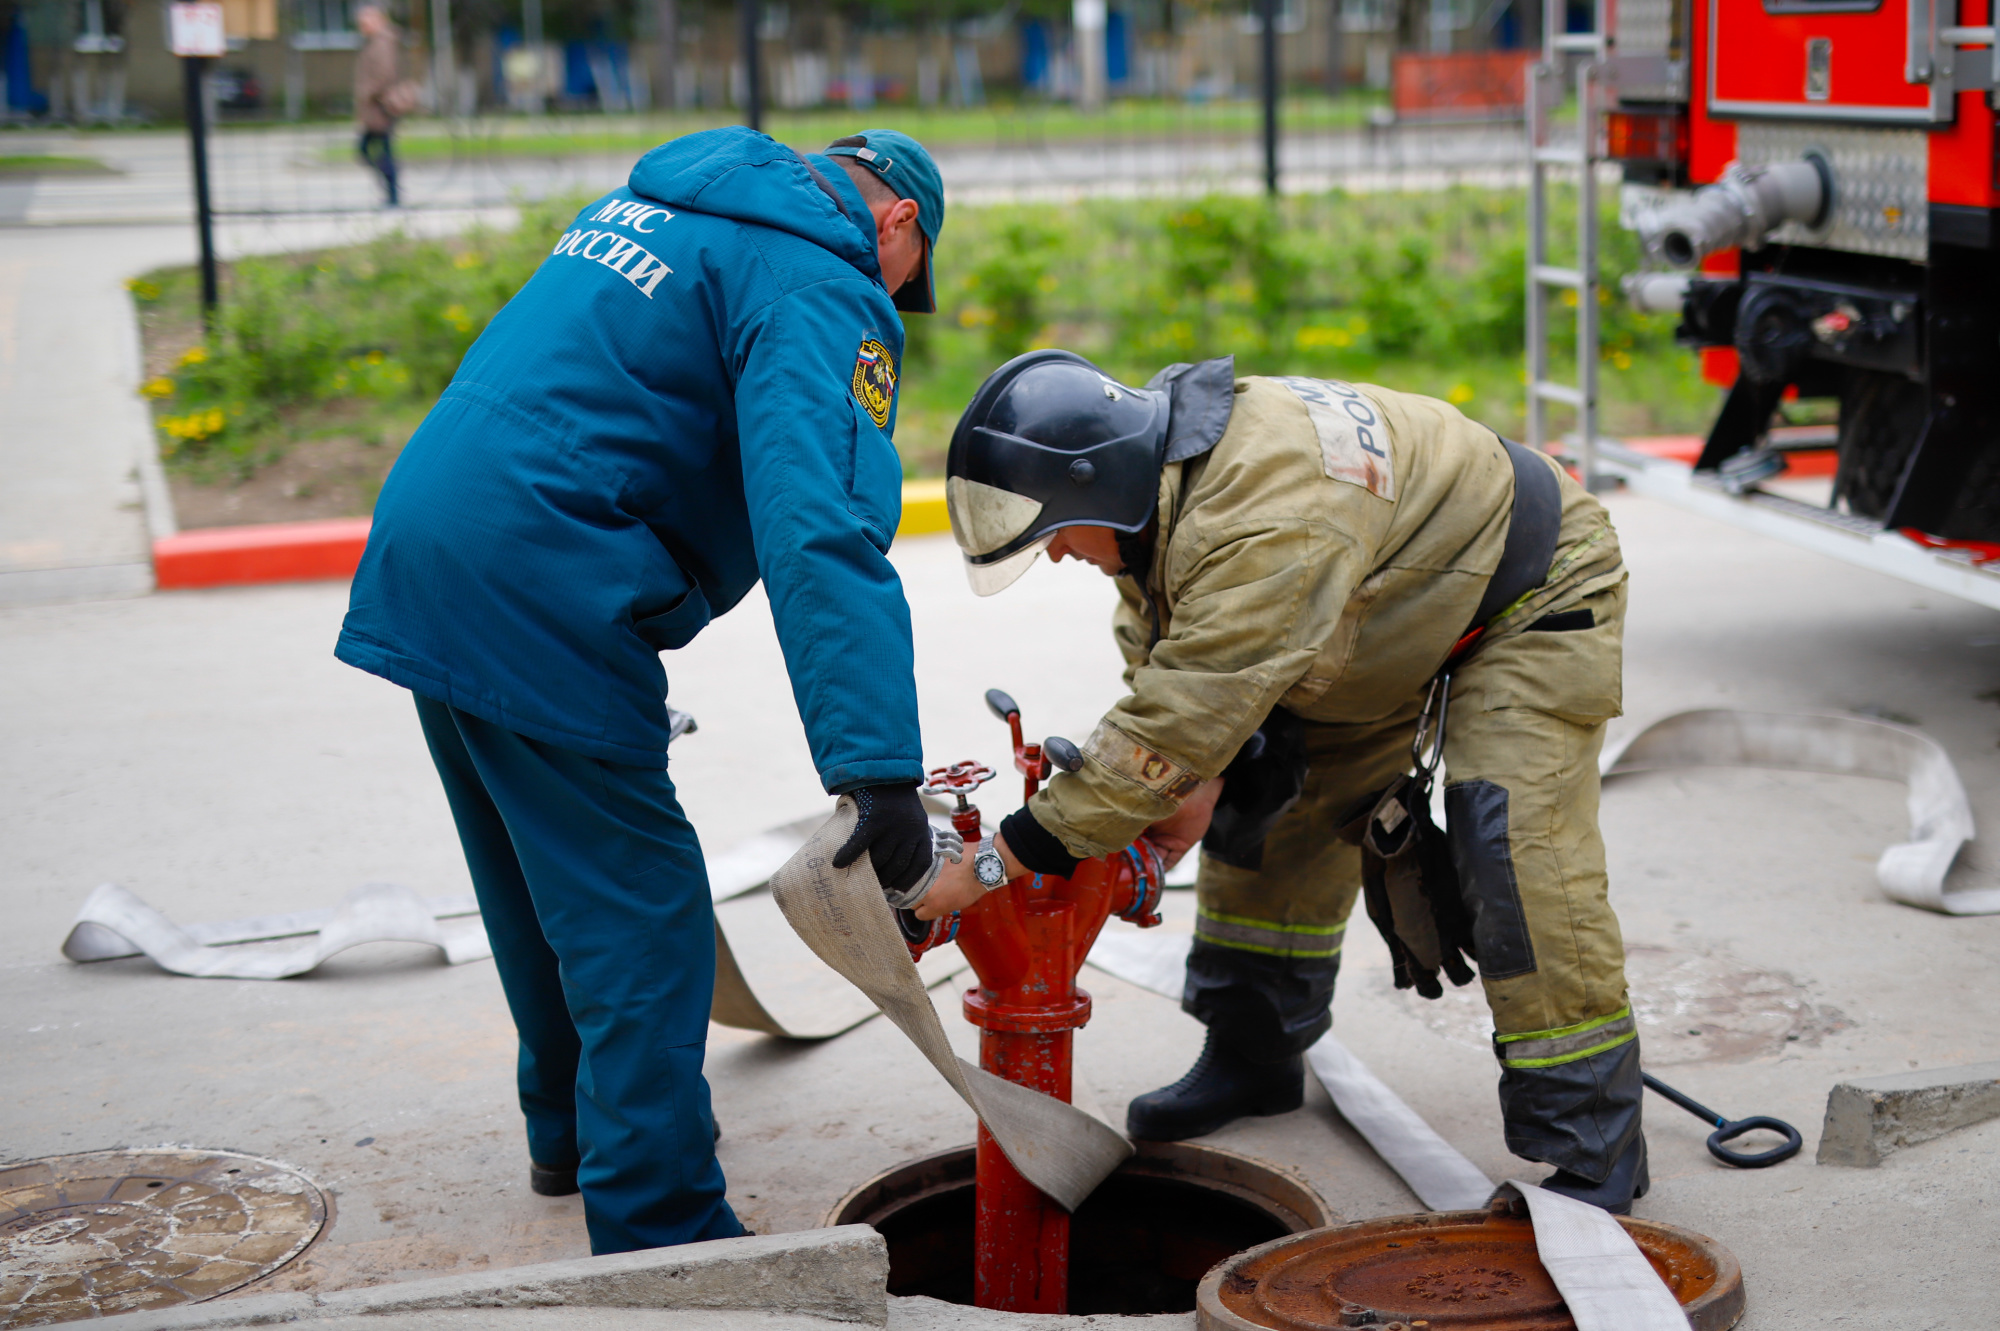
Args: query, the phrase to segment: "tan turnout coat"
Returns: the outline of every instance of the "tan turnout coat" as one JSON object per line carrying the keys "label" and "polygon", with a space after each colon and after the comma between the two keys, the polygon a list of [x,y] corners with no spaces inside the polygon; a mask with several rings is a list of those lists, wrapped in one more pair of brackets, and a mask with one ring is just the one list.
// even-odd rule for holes
{"label": "tan turnout coat", "polygon": [[[1410,708],[1468,628],[1501,556],[1513,503],[1513,467],[1499,438],[1445,402],[1363,384],[1255,377],[1239,379],[1229,428],[1210,453],[1163,469],[1155,556],[1144,594],[1126,577],[1114,623],[1131,692],[1107,714],[1089,740],[1082,771],[1058,775],[1031,805],[1037,821],[1080,857],[1116,852],[1224,768],[1276,704],[1319,724],[1384,722]],[[1567,608],[1625,577],[1615,537],[1601,505],[1565,475],[1559,548],[1546,583],[1490,625],[1489,641],[1512,635],[1543,614]],[[1536,676],[1484,671],[1482,707],[1527,706],[1599,719],[1619,713],[1616,638],[1604,663],[1575,635],[1536,635],[1551,640],[1547,663],[1561,678],[1540,676],[1536,652],[1520,653]]]}

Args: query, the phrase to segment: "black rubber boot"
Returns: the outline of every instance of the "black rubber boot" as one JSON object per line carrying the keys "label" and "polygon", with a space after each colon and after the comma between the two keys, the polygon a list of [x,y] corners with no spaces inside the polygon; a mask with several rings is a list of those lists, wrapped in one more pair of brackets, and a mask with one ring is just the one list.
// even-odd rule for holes
{"label": "black rubber boot", "polygon": [[1294,1054],[1273,1063],[1254,1063],[1218,1045],[1216,1034],[1211,1029],[1203,1051],[1193,1068],[1176,1083],[1135,1098],[1128,1107],[1127,1133],[1137,1140],[1172,1141],[1207,1135],[1243,1116],[1268,1116],[1296,1110],[1303,1104],[1304,1058]]}
{"label": "black rubber boot", "polygon": [[556,1197],[578,1194],[577,1171],[575,1166],[553,1167],[530,1161],[530,1185],[533,1192],[538,1195]]}
{"label": "black rubber boot", "polygon": [[1628,1214],[1634,1197],[1643,1196],[1650,1184],[1641,1119],[1643,1094],[1639,1044],[1636,1038],[1587,1057],[1546,1067],[1519,1068],[1503,1066],[1499,1090],[1507,1144],[1515,1155],[1557,1167],[1542,1187],[1595,1204],[1614,1214]]}
{"label": "black rubber boot", "polygon": [[1597,1206],[1615,1215],[1626,1215],[1630,1213],[1634,1199],[1645,1196],[1650,1187],[1646,1144],[1643,1135],[1636,1135],[1601,1182],[1595,1182],[1561,1168],[1540,1183],[1541,1187]]}

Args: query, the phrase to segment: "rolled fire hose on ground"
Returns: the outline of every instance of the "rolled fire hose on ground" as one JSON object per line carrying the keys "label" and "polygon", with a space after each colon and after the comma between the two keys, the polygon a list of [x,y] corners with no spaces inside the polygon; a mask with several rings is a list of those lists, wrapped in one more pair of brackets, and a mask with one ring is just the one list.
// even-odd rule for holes
{"label": "rolled fire hose on ground", "polygon": [[[1307,1051],[1306,1061],[1342,1116],[1431,1210],[1443,1211],[1484,1207],[1495,1186],[1478,1167],[1453,1147],[1329,1031]],[[1176,1001],[1181,997],[1191,937],[1179,934],[1122,932],[1100,936],[1086,959],[1090,966]]]}
{"label": "rolled fire hose on ground", "polygon": [[833,815],[771,879],[772,896],[794,930],[821,959],[868,997],[903,1033],[980,1118],[1018,1172],[1053,1199],[1072,1211],[1133,1151],[1130,1143],[1110,1126],[1074,1106],[1000,1078],[956,1057],[866,854],[844,870],[832,867],[833,854],[848,840],[858,818],[852,796],[842,796]]}
{"label": "rolled fire hose on ground", "polygon": [[[83,962],[145,955],[168,972],[202,978],[281,979],[304,974],[339,952],[371,942],[409,942],[436,946],[452,965],[492,956],[474,897],[424,898],[405,886],[369,883],[349,893],[337,907],[181,927],[123,887],[104,883],[87,898],[60,949],[69,960]],[[250,950],[227,945],[297,937],[289,946]]]}
{"label": "rolled fire hose on ground", "polygon": [[[349,893],[338,906],[181,926],[119,884],[103,884],[86,897],[61,947],[64,957],[80,963],[144,956],[171,973],[198,978],[277,980],[304,975],[342,951],[362,944],[388,942],[432,945],[454,966],[492,956],[475,896],[425,897],[396,884],[367,884]],[[877,1010],[863,994],[834,978],[786,926],[773,900],[760,890],[825,820],[817,815],[754,835],[708,860],[710,891],[716,910],[717,968],[712,1016],[722,1024],[790,1039],[821,1040],[836,1036],[874,1016]],[[933,987],[966,967],[963,956],[954,949],[930,952],[917,967],[923,983]],[[729,935],[757,941],[747,968],[737,960]]]}
{"label": "rolled fire hose on ground", "polygon": [[1754,767],[1813,771],[1905,782],[1911,839],[1884,849],[1877,863],[1877,880],[1890,899],[1915,907],[1960,916],[2000,913],[2000,888],[1949,888],[1944,881],[1962,845],[1975,835],[1967,793],[1947,753],[1935,740],[1917,731],[1851,716],[1705,709],[1672,714],[1605,750],[1599,766],[1606,777],[1641,771],[1680,767]]}

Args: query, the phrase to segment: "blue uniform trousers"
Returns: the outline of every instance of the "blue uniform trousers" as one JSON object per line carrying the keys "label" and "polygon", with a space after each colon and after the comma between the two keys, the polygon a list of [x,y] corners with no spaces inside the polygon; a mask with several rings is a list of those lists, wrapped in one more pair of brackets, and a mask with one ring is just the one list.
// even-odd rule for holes
{"label": "blue uniform trousers", "polygon": [[743,1228],[724,1199],[725,1181],[714,1151],[709,1093],[702,1069],[715,963],[712,903],[698,842],[665,770],[619,765],[537,741],[420,694],[416,706],[454,816],[520,1042],[518,1082],[531,1159],[556,1168],[576,1164],[593,1254],[629,1251],[739,1235]]}

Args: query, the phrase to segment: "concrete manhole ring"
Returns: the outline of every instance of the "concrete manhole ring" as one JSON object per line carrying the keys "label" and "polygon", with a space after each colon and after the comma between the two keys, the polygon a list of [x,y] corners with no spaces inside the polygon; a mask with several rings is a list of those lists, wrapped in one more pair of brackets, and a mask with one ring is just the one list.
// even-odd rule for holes
{"label": "concrete manhole ring", "polygon": [[230,1292],[280,1269],[303,1252],[325,1228],[329,1211],[323,1194],[304,1175],[284,1164],[240,1153],[182,1148],[103,1150],[0,1165],[0,1327],[25,1327],[201,1301]]}

